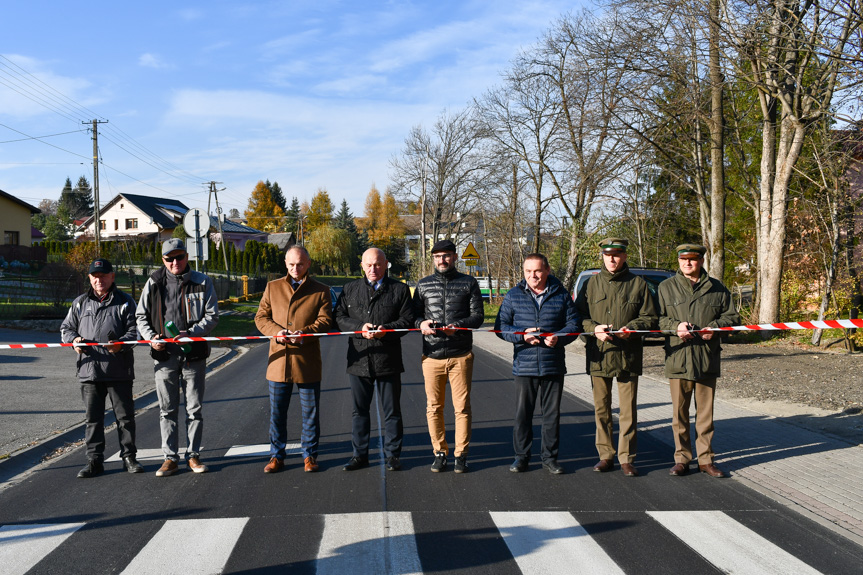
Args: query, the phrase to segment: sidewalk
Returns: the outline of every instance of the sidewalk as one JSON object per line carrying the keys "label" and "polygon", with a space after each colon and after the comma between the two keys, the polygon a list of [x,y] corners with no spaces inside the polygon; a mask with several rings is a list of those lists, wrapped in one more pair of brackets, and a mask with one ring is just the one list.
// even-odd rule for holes
{"label": "sidewalk", "polygon": [[[717,456],[716,461],[731,477],[803,514],[858,544],[863,544],[863,446],[786,423],[782,419],[737,406],[722,399],[720,378],[714,412],[716,430],[713,446]],[[671,405],[668,381],[643,376],[639,379],[638,400],[638,430],[668,445],[668,469],[673,465],[674,442],[670,428]],[[590,379],[584,372],[585,357],[568,347],[565,391],[592,406]],[[474,345],[511,361],[512,345],[488,334],[474,336]],[[617,410],[617,391],[613,395],[613,409]]]}

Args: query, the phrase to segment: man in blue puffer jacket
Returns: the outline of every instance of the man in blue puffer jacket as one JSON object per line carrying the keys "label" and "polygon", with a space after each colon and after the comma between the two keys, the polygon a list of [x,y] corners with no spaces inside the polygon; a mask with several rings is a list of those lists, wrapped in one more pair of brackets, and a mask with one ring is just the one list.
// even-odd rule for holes
{"label": "man in blue puffer jacket", "polygon": [[527,471],[533,441],[532,422],[534,409],[538,394],[542,413],[542,431],[541,456],[544,467],[553,474],[563,474],[563,468],[557,461],[559,445],[560,409],[564,376],[566,371],[564,346],[575,340],[576,336],[538,335],[531,334],[578,332],[579,319],[571,296],[561,282],[550,274],[550,268],[546,255],[533,253],[526,256],[523,266],[524,279],[506,294],[498,313],[495,329],[503,331],[497,336],[514,344],[513,369],[516,391],[516,410],[513,434],[515,460],[509,470],[513,472]]}

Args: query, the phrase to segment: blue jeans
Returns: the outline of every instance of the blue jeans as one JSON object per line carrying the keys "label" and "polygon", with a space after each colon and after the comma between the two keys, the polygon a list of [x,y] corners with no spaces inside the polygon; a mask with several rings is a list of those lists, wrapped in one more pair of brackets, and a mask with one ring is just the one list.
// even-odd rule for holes
{"label": "blue jeans", "polygon": [[[269,386],[270,408],[270,425],[269,429],[270,443],[270,456],[281,459],[285,459],[285,449],[287,441],[287,415],[294,384],[289,382],[277,382],[268,380]],[[320,436],[320,419],[318,407],[321,393],[320,382],[297,384],[301,403],[302,419],[302,427],[301,440],[303,459],[310,457],[317,458],[319,440]]]}

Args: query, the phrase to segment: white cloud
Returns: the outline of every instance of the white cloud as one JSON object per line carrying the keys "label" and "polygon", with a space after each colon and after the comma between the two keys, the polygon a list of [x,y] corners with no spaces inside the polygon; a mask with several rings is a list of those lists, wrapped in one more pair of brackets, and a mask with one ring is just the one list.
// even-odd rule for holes
{"label": "white cloud", "polygon": [[167,68],[170,66],[156,55],[149,53],[144,53],[139,57],[138,64],[143,67],[147,67],[155,69],[162,69]]}

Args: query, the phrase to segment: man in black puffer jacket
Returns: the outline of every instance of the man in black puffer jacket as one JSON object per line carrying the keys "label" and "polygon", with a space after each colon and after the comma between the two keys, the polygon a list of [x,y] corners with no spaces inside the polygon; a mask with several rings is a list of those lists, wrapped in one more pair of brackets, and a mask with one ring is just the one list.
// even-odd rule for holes
{"label": "man in black puffer jacket", "polygon": [[[134,365],[134,346],[117,344],[106,346],[76,346],[77,358],[77,372],[86,412],[85,440],[88,463],[78,474],[78,478],[90,478],[102,474],[105,448],[104,418],[106,398],[110,396],[117,424],[117,431],[121,449],[120,455],[128,472],[138,473],[144,470],[136,460],[134,404],[133,395]],[[118,289],[114,283],[115,276],[110,261],[99,257],[91,263],[88,273],[91,288],[74,300],[61,326],[61,339],[65,343],[124,341],[133,341],[137,339],[135,312],[136,303],[131,297]]]}
{"label": "man in black puffer jacket", "polygon": [[472,331],[453,328],[477,328],[482,325],[484,314],[481,292],[475,278],[458,272],[456,268],[457,257],[455,244],[448,239],[436,243],[431,250],[436,272],[419,280],[413,298],[416,327],[424,334],[422,363],[427,399],[427,420],[435,458],[431,471],[438,472],[444,470],[447,464],[448,446],[445,435],[445,424],[443,412],[446,384],[449,379],[455,415],[455,473],[467,472],[466,460],[471,433],[471,417],[470,394],[473,366]]}
{"label": "man in black puffer jacket", "polygon": [[380,329],[404,329],[412,327],[413,317],[409,287],[386,276],[388,265],[385,253],[376,247],[364,251],[361,262],[366,277],[346,284],[335,308],[335,319],[341,331],[362,331],[348,339],[348,374],[353,399],[352,428],[353,457],[342,469],[352,471],[369,466],[368,458],[370,431],[370,407],[376,385],[383,408],[385,425],[384,452],[386,468],[391,471],[399,470],[403,431],[400,406],[401,374],[404,370],[402,358],[401,339],[408,332],[370,333]]}

